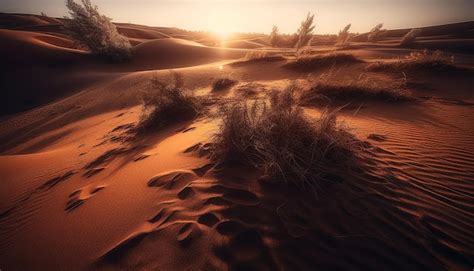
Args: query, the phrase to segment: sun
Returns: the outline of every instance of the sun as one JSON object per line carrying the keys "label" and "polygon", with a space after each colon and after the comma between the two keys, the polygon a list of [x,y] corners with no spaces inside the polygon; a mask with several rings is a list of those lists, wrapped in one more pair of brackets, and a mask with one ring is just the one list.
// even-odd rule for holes
{"label": "sun", "polygon": [[223,29],[219,30],[215,30],[214,32],[220,41],[225,41],[229,39],[231,35],[232,34],[228,31]]}

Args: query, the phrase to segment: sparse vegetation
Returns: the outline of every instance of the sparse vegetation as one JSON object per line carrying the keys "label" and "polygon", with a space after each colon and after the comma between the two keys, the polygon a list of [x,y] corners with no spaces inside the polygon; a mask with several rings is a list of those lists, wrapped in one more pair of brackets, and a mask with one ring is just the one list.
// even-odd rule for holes
{"label": "sparse vegetation", "polygon": [[313,25],[314,23],[314,14],[312,15],[308,12],[306,19],[301,22],[301,25],[297,32],[298,40],[295,45],[295,47],[298,51],[302,47],[310,45],[310,43],[315,26]]}
{"label": "sparse vegetation", "polygon": [[288,62],[284,67],[288,68],[301,71],[310,71],[330,67],[336,64],[350,64],[359,63],[363,62],[363,61],[355,57],[351,54],[339,53],[331,53],[333,54],[315,55],[303,57],[299,57],[295,59]]}
{"label": "sparse vegetation", "polygon": [[353,80],[342,80],[339,78],[335,78],[332,76],[318,79],[310,89],[303,91],[300,96],[300,103],[304,105],[312,105],[314,104],[327,106],[331,104],[338,106],[342,104],[347,104],[353,102],[373,101],[392,102],[400,102],[409,101],[414,99],[410,91],[406,90],[406,84],[405,80],[393,80],[390,82],[379,82],[366,78],[360,78]]}
{"label": "sparse vegetation", "polygon": [[379,41],[383,32],[382,30],[383,24],[381,23],[379,24],[378,24],[369,32],[367,36],[367,40],[370,42],[374,42]]}
{"label": "sparse vegetation", "polygon": [[244,60],[236,61],[230,65],[237,66],[251,63],[266,62],[281,61],[287,59],[282,56],[283,55],[277,54],[271,54],[267,52],[269,51],[259,50],[254,50],[256,51],[251,51],[247,52],[244,58]]}
{"label": "sparse vegetation", "polygon": [[270,42],[270,45],[273,47],[277,47],[278,43],[279,45],[280,37],[278,27],[275,25],[273,28],[269,38]]}
{"label": "sparse vegetation", "polygon": [[323,111],[320,119],[313,119],[306,116],[302,109],[297,103],[293,87],[283,91],[275,91],[265,99],[259,99],[252,102],[244,101],[222,108],[223,119],[219,132],[215,135],[211,158],[215,161],[223,164],[237,162],[263,170],[265,174],[276,180],[280,180],[293,183],[302,188],[310,188],[316,190],[324,186],[327,179],[325,175],[330,167],[335,165],[339,168],[353,156],[353,151],[357,144],[355,138],[336,124],[336,111]]}
{"label": "sparse vegetation", "polygon": [[237,82],[238,81],[227,78],[222,78],[218,79],[213,82],[212,89],[214,91],[219,91],[227,89],[231,87],[237,83]]}
{"label": "sparse vegetation", "polygon": [[192,119],[200,113],[201,104],[202,104],[200,99],[184,88],[183,79],[181,75],[175,73],[173,83],[165,83],[155,78],[151,80],[152,89],[143,96],[143,111],[139,121],[135,128],[132,130],[137,134],[144,134],[155,131],[179,121]]}
{"label": "sparse vegetation", "polygon": [[131,57],[131,46],[128,40],[117,32],[116,26],[112,23],[110,18],[100,14],[97,7],[91,4],[90,0],[81,0],[82,6],[72,0],[66,0],[66,6],[69,11],[70,18],[66,17],[64,25],[68,33],[78,45],[91,51],[91,52],[115,61],[122,61]]}
{"label": "sparse vegetation", "polygon": [[414,43],[415,39],[421,34],[421,29],[411,29],[402,39],[399,45],[403,47],[408,46]]}
{"label": "sparse vegetation", "polygon": [[379,61],[368,65],[367,70],[372,71],[410,72],[425,71],[460,71],[465,69],[456,66],[455,63],[454,56],[443,53],[440,51],[429,51],[425,50],[421,52],[414,52],[404,58],[400,58],[394,61]]}
{"label": "sparse vegetation", "polygon": [[349,41],[350,37],[349,28],[350,30],[351,24],[348,24],[348,25],[344,27],[345,28],[341,30],[338,35],[337,44],[340,45],[347,45]]}

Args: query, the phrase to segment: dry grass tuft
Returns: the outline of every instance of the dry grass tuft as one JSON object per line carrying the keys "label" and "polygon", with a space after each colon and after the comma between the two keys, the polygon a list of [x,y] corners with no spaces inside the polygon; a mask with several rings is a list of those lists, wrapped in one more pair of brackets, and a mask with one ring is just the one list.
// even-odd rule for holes
{"label": "dry grass tuft", "polygon": [[308,118],[298,105],[293,87],[282,92],[274,91],[268,98],[249,101],[244,101],[222,108],[223,119],[219,132],[215,135],[211,158],[216,162],[224,164],[239,163],[261,169],[273,179],[294,183],[301,188],[312,188],[315,192],[329,182],[325,176],[329,168],[335,165],[340,168],[354,156],[355,147],[358,146],[354,137],[336,124],[336,111],[324,111],[319,119]]}
{"label": "dry grass tuft", "polygon": [[366,78],[360,77],[354,80],[343,80],[331,76],[315,81],[310,89],[303,91],[300,96],[300,103],[304,105],[313,105],[311,104],[323,105],[334,104],[339,105],[354,102],[372,101],[393,102],[404,102],[414,100],[414,98],[410,91],[406,90],[406,80],[394,80],[389,83],[385,82],[379,82]]}
{"label": "dry grass tuft", "polygon": [[286,64],[284,66],[291,69],[301,71],[311,71],[323,68],[328,68],[338,64],[351,64],[362,63],[363,61],[357,58],[350,54],[340,53],[333,53],[331,54],[317,55],[301,57],[295,59],[290,61]]}
{"label": "dry grass tuft", "polygon": [[267,62],[274,62],[286,60],[286,58],[279,54],[270,54],[269,52],[261,50],[262,51],[249,51],[245,56],[244,60],[241,60],[233,63],[230,65],[236,66],[248,64]]}
{"label": "dry grass tuft", "polygon": [[443,53],[439,51],[432,52],[425,50],[421,52],[414,52],[404,58],[399,58],[398,60],[390,62],[383,62],[379,61],[368,65],[367,70],[372,71],[406,72],[429,71],[441,71],[445,72],[452,71],[460,71],[464,69],[455,65],[454,56]]}
{"label": "dry grass tuft", "polygon": [[221,78],[214,81],[212,87],[212,91],[219,91],[223,90],[228,89],[236,84],[237,82],[238,81],[227,78]]}
{"label": "dry grass tuft", "polygon": [[152,80],[152,89],[143,96],[143,111],[139,121],[135,128],[132,130],[138,135],[156,131],[162,128],[180,121],[192,119],[198,115],[201,109],[202,101],[197,97],[183,87],[183,79],[180,75],[175,73],[173,83],[165,83],[160,81],[156,78]]}

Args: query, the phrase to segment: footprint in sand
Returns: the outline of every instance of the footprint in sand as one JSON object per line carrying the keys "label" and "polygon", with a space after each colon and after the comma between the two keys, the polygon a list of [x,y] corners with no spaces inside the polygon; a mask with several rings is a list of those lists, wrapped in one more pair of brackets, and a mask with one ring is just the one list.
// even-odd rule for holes
{"label": "footprint in sand", "polygon": [[163,187],[167,189],[172,189],[176,187],[183,187],[188,184],[193,180],[197,179],[197,175],[191,171],[183,170],[178,171],[166,172],[161,174],[154,177],[148,181],[148,187]]}
{"label": "footprint in sand", "polygon": [[208,213],[201,215],[198,219],[198,223],[205,225],[209,227],[213,227],[215,224],[219,222],[219,220],[217,216],[212,213]]}
{"label": "footprint in sand", "polygon": [[216,226],[217,233],[218,232],[223,235],[233,235],[238,233],[244,230],[244,226],[240,222],[233,220],[229,220],[221,222]]}
{"label": "footprint in sand", "polygon": [[196,193],[192,187],[189,186],[184,188],[177,194],[179,199],[184,200],[191,197],[195,195]]}
{"label": "footprint in sand", "polygon": [[192,170],[194,172],[200,177],[204,176],[210,169],[214,167],[215,164],[211,163],[207,164],[204,164],[206,165],[199,167]]}
{"label": "footprint in sand", "polygon": [[105,167],[96,167],[98,168],[93,168],[86,171],[82,176],[85,177],[89,178],[97,174],[106,169]]}
{"label": "footprint in sand", "polygon": [[88,187],[80,189],[77,190],[72,192],[69,196],[69,200],[66,204],[65,210],[66,212],[70,212],[77,208],[83,204],[94,195],[98,192],[105,188],[105,186],[94,186],[92,187]]}
{"label": "footprint in sand", "polygon": [[249,191],[245,190],[229,188],[226,189],[228,190],[224,192],[223,197],[225,199],[231,202],[242,205],[246,205],[251,206],[259,204],[260,202],[257,196],[253,193]]}
{"label": "footprint in sand", "polygon": [[143,154],[138,156],[134,159],[134,162],[137,162],[145,159],[149,157],[150,155]]}
{"label": "footprint in sand", "polygon": [[201,235],[201,231],[198,226],[192,223],[187,223],[181,227],[178,232],[177,239],[177,240],[181,246],[188,246],[191,244],[192,240],[194,240],[200,236]]}

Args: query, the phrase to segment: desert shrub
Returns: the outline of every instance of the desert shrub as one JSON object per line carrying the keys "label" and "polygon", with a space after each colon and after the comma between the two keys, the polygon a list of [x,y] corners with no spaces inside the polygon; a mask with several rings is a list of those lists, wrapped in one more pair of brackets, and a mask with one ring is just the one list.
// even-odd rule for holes
{"label": "desert shrub", "polygon": [[298,40],[296,44],[295,43],[295,47],[298,51],[301,47],[305,46],[310,45],[310,43],[315,26],[313,25],[314,21],[314,14],[312,15],[308,12],[306,19],[301,22],[301,25],[297,32]]}
{"label": "desert shrub", "polygon": [[301,57],[295,58],[297,59],[292,60],[285,64],[285,67],[288,68],[301,71],[310,71],[328,67],[330,67],[336,64],[350,64],[359,63],[363,62],[363,61],[355,57],[351,54],[339,53],[332,53],[330,54],[316,55]]}
{"label": "desert shrub", "polygon": [[346,45],[349,41],[350,35],[349,30],[351,26],[351,24],[348,24],[344,29],[340,31],[338,35],[337,40],[338,45]]}
{"label": "desert shrub", "polygon": [[156,131],[162,128],[180,121],[188,120],[194,118],[199,114],[202,102],[201,99],[195,96],[188,90],[183,87],[183,77],[175,72],[173,83],[166,83],[155,78],[151,80],[152,89],[143,95],[143,111],[138,123],[133,130],[138,135]]}
{"label": "desert shrub", "polygon": [[227,89],[236,84],[237,82],[238,81],[227,78],[221,78],[219,79],[218,79],[213,82],[212,89],[214,91],[218,91],[222,90]]}
{"label": "desert shrub", "polygon": [[245,58],[247,60],[264,59],[271,55],[267,51],[263,50],[253,50],[255,51],[250,51],[246,53]]}
{"label": "desert shrub", "polygon": [[324,174],[328,172],[328,167],[336,165],[340,167],[353,156],[354,146],[357,146],[355,138],[336,124],[336,111],[323,111],[319,119],[308,118],[298,105],[293,87],[284,91],[273,91],[270,97],[249,101],[242,101],[222,108],[222,123],[218,132],[215,136],[211,155],[211,159],[221,164],[238,163],[261,169],[267,175],[274,179],[293,183],[302,188],[309,187],[314,189],[324,186]]}
{"label": "desert shrub", "polygon": [[299,98],[301,105],[312,105],[314,104],[326,106],[330,104],[336,105],[347,104],[351,102],[373,101],[392,102],[400,102],[409,101],[414,99],[410,91],[406,90],[406,80],[393,80],[390,82],[378,82],[368,78],[359,78],[351,80],[344,80],[331,75],[320,78],[314,82],[312,87],[302,92],[301,93]]}
{"label": "desert shrub", "polygon": [[82,0],[82,6],[72,0],[66,0],[66,6],[69,10],[70,18],[66,17],[64,24],[66,30],[73,40],[81,47],[87,48],[93,53],[100,55],[115,61],[122,61],[128,59],[131,55],[131,46],[128,40],[117,32],[116,26],[112,23],[110,18],[100,14],[97,7],[91,4],[90,0]]}
{"label": "desert shrub", "polygon": [[270,34],[269,38],[271,46],[274,47],[276,47],[279,43],[280,39],[278,27],[277,26],[273,26],[272,31]]}
{"label": "desert shrub", "polygon": [[404,36],[400,42],[399,46],[407,46],[412,44],[415,40],[421,33],[421,29],[412,29]]}
{"label": "desert shrub", "polygon": [[372,71],[406,72],[429,71],[461,71],[466,70],[455,65],[454,56],[446,54],[440,51],[429,51],[425,50],[421,52],[413,52],[407,56],[403,58],[399,58],[394,61],[378,61],[371,64],[367,66],[367,70]]}
{"label": "desert shrub", "polygon": [[380,24],[378,24],[373,28],[371,30],[368,34],[367,36],[367,40],[370,42],[374,42],[378,41],[381,37],[381,34],[384,32],[380,29],[382,29],[383,25],[381,22]]}
{"label": "desert shrub", "polygon": [[282,56],[283,55],[277,54],[270,54],[269,52],[261,50],[254,50],[256,51],[251,51],[247,52],[243,60],[236,61],[231,64],[233,66],[237,66],[254,63],[267,62],[281,61],[287,59]]}
{"label": "desert shrub", "polygon": [[315,52],[311,46],[305,46],[296,51],[295,56],[298,58],[303,58],[311,56]]}

